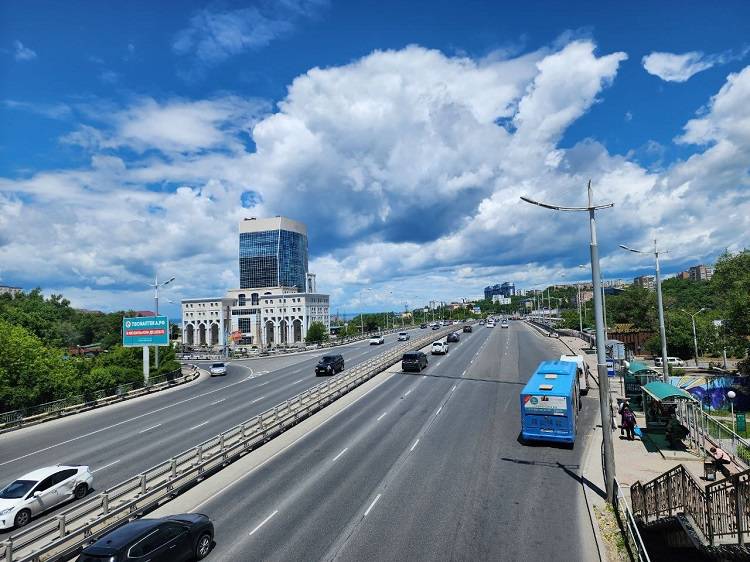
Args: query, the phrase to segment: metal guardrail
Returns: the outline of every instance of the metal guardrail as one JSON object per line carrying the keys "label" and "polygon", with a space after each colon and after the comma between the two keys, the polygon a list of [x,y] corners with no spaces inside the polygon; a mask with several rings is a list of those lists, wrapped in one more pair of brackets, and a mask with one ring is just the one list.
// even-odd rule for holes
{"label": "metal guardrail", "polygon": [[111,401],[118,400],[131,393],[143,392],[158,386],[171,384],[179,381],[183,377],[180,369],[150,379],[148,386],[132,383],[123,384],[111,389],[97,391],[90,394],[78,395],[55,401],[26,408],[0,413],[0,430],[26,423],[39,421],[46,418],[65,414],[72,410],[76,410],[86,407],[98,405]]}
{"label": "metal guardrail", "polygon": [[174,497],[184,489],[264,443],[397,362],[405,351],[421,348],[453,331],[453,326],[397,346],[326,381],[314,386],[270,409],[101,493],[92,496],[59,513],[56,517],[25,528],[2,543],[4,562],[36,562],[64,559],[121,524]]}
{"label": "metal guardrail", "polygon": [[640,534],[633,514],[629,508],[621,486],[615,478],[614,484],[615,498],[615,513],[622,533],[625,540],[625,544],[632,560],[636,560],[639,562],[651,562],[644,543]]}

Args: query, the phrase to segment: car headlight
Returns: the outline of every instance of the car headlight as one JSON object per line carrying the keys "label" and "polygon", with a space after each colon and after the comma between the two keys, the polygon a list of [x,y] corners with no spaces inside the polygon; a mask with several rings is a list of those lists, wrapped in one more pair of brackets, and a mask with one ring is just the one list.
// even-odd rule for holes
{"label": "car headlight", "polygon": [[0,510],[0,516],[9,514],[13,509],[14,508],[7,508],[9,509]]}

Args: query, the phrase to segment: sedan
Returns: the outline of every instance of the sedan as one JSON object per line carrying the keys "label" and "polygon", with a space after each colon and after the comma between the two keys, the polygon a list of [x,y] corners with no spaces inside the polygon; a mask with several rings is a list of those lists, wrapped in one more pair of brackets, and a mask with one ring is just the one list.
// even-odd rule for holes
{"label": "sedan", "polygon": [[447,342],[457,342],[460,340],[460,336],[458,332],[453,332],[447,336]]}
{"label": "sedan", "polygon": [[209,553],[213,545],[214,525],[205,514],[189,513],[154,519],[137,519],[115,529],[84,549],[79,557],[77,562],[125,562],[130,560],[176,562],[204,559]]}
{"label": "sedan", "polygon": [[369,344],[372,345],[379,345],[384,344],[384,338],[381,334],[376,336],[372,336],[369,340]]}
{"label": "sedan", "polygon": [[227,374],[227,369],[226,364],[222,362],[212,364],[209,370],[211,376],[219,375],[223,376]]}
{"label": "sedan", "polygon": [[398,341],[407,341],[410,339],[410,335],[409,334],[405,332],[402,332],[398,334]]}
{"label": "sedan", "polygon": [[27,474],[5,486],[0,492],[0,529],[7,529],[13,527],[22,527],[29,523],[33,517],[51,509],[57,505],[72,499],[82,499],[92,487],[93,477],[88,466],[71,466],[57,465],[36,470]]}

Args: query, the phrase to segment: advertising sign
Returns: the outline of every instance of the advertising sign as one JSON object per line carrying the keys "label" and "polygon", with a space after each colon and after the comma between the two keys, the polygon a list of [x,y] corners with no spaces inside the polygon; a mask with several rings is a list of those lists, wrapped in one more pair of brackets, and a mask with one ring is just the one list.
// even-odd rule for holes
{"label": "advertising sign", "polygon": [[537,414],[566,415],[567,411],[567,399],[563,396],[549,396],[543,395],[539,396],[533,395],[526,395],[524,398],[524,406],[527,411]]}
{"label": "advertising sign", "polygon": [[167,316],[154,316],[149,317],[123,318],[122,332],[123,338],[123,347],[129,347],[152,346],[169,346],[169,324]]}
{"label": "advertising sign", "polygon": [[736,413],[736,429],[737,433],[746,433],[746,413]]}

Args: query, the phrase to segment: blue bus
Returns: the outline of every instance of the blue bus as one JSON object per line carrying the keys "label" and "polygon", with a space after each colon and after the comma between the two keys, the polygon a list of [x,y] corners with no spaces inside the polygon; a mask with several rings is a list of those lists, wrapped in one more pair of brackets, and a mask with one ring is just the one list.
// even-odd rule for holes
{"label": "blue bus", "polygon": [[520,396],[521,416],[521,436],[523,440],[545,441],[566,443],[572,446],[575,441],[580,404],[579,383],[576,364],[568,361],[545,361],[540,364],[523,389]]}

